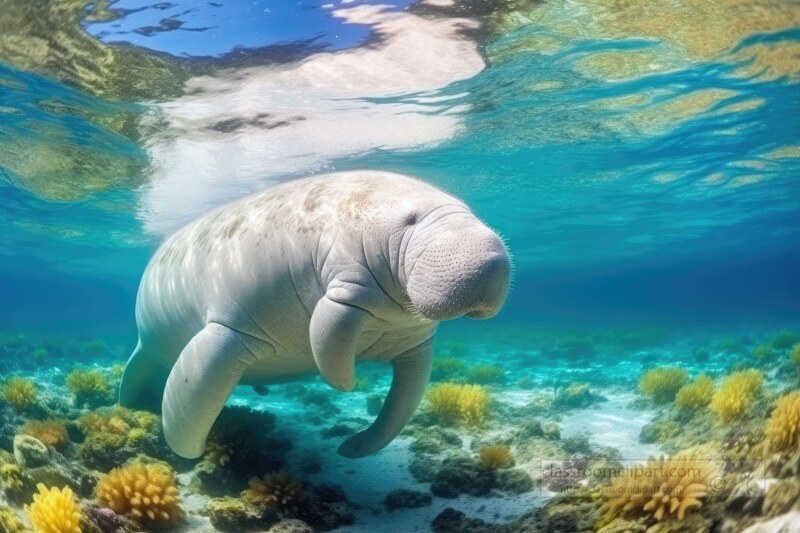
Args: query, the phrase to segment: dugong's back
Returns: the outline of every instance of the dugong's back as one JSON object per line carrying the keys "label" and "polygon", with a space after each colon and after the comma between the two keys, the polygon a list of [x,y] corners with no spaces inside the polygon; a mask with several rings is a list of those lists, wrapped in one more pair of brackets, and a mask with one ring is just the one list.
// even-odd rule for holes
{"label": "dugong's back", "polygon": [[172,365],[187,342],[209,322],[221,322],[258,337],[266,334],[275,341],[274,347],[280,356],[309,355],[308,322],[316,303],[325,293],[324,272],[318,271],[332,242],[339,238],[353,237],[360,239],[366,229],[375,240],[386,238],[393,229],[392,220],[402,216],[407,206],[458,201],[427,184],[396,174],[381,172],[350,172],[324,175],[276,186],[219,208],[184,227],[171,237],[158,249],[145,270],[137,296],[136,317],[142,347],[159,346],[152,354],[167,368]]}

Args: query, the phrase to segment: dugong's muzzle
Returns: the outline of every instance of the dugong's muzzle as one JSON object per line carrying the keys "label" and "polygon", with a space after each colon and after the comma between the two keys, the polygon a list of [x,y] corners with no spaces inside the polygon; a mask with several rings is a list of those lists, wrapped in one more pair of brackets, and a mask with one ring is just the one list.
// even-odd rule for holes
{"label": "dugong's muzzle", "polygon": [[[446,220],[425,231],[435,233],[423,239],[416,247],[410,246],[409,254],[417,254],[408,274],[407,292],[415,310],[428,319],[441,321],[464,316],[475,319],[486,319],[495,316],[504,304],[509,288],[511,265],[508,253],[502,241],[494,232],[470,215],[473,222],[465,225],[462,218],[455,227],[449,227]],[[405,262],[410,263],[408,256]]]}

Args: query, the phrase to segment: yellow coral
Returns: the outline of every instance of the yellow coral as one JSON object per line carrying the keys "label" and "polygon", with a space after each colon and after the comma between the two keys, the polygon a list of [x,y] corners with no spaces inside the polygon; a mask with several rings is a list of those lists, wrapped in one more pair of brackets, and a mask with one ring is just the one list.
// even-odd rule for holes
{"label": "yellow coral", "polygon": [[23,475],[21,467],[15,463],[6,463],[1,465],[0,466],[0,480],[5,488],[13,492],[17,492],[23,489],[24,485]]}
{"label": "yellow coral", "polygon": [[480,365],[470,368],[469,373],[469,381],[475,383],[481,384],[500,383],[504,381],[505,377],[503,368],[497,365],[487,364],[489,365]]}
{"label": "yellow coral", "polygon": [[157,415],[144,411],[135,411],[118,406],[111,409],[103,409],[86,413],[77,422],[86,434],[103,433],[111,433],[119,435],[127,435],[134,428],[138,428],[150,433],[156,433],[160,425],[160,419]]}
{"label": "yellow coral", "polygon": [[93,411],[85,414],[79,419],[78,424],[84,432],[88,434],[103,433],[110,433],[124,436],[129,433],[131,428],[129,424],[119,416]]}
{"label": "yellow coral", "polygon": [[125,364],[121,363],[117,363],[109,369],[109,374],[112,380],[121,380],[124,373],[125,368]]}
{"label": "yellow coral", "polygon": [[219,466],[224,466],[230,462],[233,452],[230,446],[211,441],[208,441],[206,448],[206,452],[203,459]]}
{"label": "yellow coral", "polygon": [[710,406],[722,422],[730,422],[741,417],[747,410],[762,388],[763,382],[763,374],[754,368],[733,373],[725,378],[719,390],[713,396]]}
{"label": "yellow coral", "polygon": [[0,505],[0,532],[5,533],[21,533],[25,530],[22,522],[18,515],[9,507],[4,505]]}
{"label": "yellow coral", "polygon": [[655,403],[660,404],[672,401],[678,391],[685,383],[687,379],[687,374],[686,370],[676,367],[663,367],[661,368],[653,368],[644,373],[639,382],[639,389],[641,393]]}
{"label": "yellow coral", "polygon": [[771,359],[775,354],[772,345],[768,344],[764,344],[754,348],[752,354],[754,358],[763,361]]}
{"label": "yellow coral", "polygon": [[248,489],[242,492],[243,496],[252,503],[258,505],[264,505],[278,508],[281,512],[286,513],[296,512],[297,506],[305,497],[302,482],[284,470],[266,474],[263,478],[255,477],[250,480]]}
{"label": "yellow coral", "polygon": [[508,468],[514,465],[514,457],[509,447],[505,445],[494,445],[490,446],[486,446],[480,450],[479,455],[481,462],[492,469],[499,469]]}
{"label": "yellow coral", "polygon": [[31,380],[24,378],[15,377],[9,379],[3,386],[1,391],[3,399],[14,408],[19,411],[23,411],[28,409],[36,403],[38,395],[38,390]]}
{"label": "yellow coral", "polygon": [[110,386],[107,378],[101,371],[94,369],[75,369],[68,374],[66,380],[67,388],[74,394],[78,404],[102,402],[110,399]]}
{"label": "yellow coral", "polygon": [[648,514],[659,521],[672,515],[682,521],[687,510],[702,505],[701,498],[707,495],[710,489],[710,482],[717,472],[716,466],[712,461],[685,454],[670,458],[650,458],[645,465],[637,465],[627,468],[623,474],[615,478],[608,490],[609,502],[607,518],[612,518],[621,514]]}
{"label": "yellow coral", "polygon": [[772,448],[777,451],[788,450],[800,446],[800,390],[786,395],[780,398],[767,424],[766,431],[766,435]]}
{"label": "yellow coral", "polygon": [[796,344],[796,346],[795,344],[790,353],[790,360],[796,365],[800,366],[800,343]]}
{"label": "yellow coral", "polygon": [[62,447],[69,442],[69,435],[65,423],[57,420],[46,420],[44,421],[29,421],[21,428],[21,433],[33,437],[37,439],[46,445],[56,448]]}
{"label": "yellow coral", "polygon": [[441,383],[431,388],[427,394],[428,401],[434,413],[446,422],[453,423],[458,422],[470,425],[481,425],[487,417],[490,400],[489,392],[481,385],[467,385],[452,383]]}
{"label": "yellow coral", "polygon": [[706,406],[711,402],[715,388],[713,380],[707,374],[701,374],[692,382],[681,387],[675,397],[675,403],[679,408],[687,410],[695,410]]}
{"label": "yellow coral", "polygon": [[62,489],[54,488],[49,489],[41,483],[37,485],[38,493],[33,495],[33,501],[30,506],[25,506],[25,511],[36,533],[81,533],[80,522],[82,518],[82,514],[72,490],[68,486]]}
{"label": "yellow coral", "polygon": [[95,495],[100,505],[133,520],[141,525],[172,525],[183,519],[183,511],[180,505],[174,473],[171,469],[161,464],[134,464],[129,466],[115,469],[100,478],[95,490]]}

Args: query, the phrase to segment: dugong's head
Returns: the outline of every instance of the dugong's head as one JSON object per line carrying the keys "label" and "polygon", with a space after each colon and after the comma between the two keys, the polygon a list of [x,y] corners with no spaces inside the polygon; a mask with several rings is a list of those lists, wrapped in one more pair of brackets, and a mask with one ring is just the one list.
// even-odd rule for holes
{"label": "dugong's head", "polygon": [[511,264],[508,252],[500,237],[477,218],[464,205],[445,205],[434,210],[426,216],[415,226],[405,254],[405,264],[407,280],[406,290],[414,310],[426,318],[438,321],[447,320],[464,316],[475,319],[486,319],[495,316],[503,305],[509,289]]}

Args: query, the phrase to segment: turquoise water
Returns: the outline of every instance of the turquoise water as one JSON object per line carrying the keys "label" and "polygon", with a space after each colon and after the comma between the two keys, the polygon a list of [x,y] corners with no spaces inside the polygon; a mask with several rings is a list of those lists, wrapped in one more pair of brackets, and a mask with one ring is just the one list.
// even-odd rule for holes
{"label": "turquoise water", "polygon": [[[277,517],[271,505],[257,521],[225,527],[208,518],[211,498],[238,497],[250,478],[284,468],[304,484],[305,503],[277,514],[303,520],[317,529],[455,531],[484,527],[499,531],[595,531],[611,521],[596,498],[552,484],[551,464],[631,462],[705,446],[693,459],[711,463],[726,489],[709,490],[703,508],[692,508],[683,530],[717,527],[727,518],[735,530],[774,531],[797,524],[797,438],[781,449],[772,444],[768,421],[798,386],[800,327],[800,59],[800,10],[796,2],[753,1],[730,6],[684,0],[638,8],[628,2],[396,3],[382,8],[377,2],[119,2],[46,2],[8,7],[0,17],[0,316],[0,371],[5,384],[12,375],[32,379],[40,391],[36,408],[18,410],[5,399],[0,448],[13,452],[13,438],[30,419],[66,419],[69,437],[51,462],[87,482],[74,488],[88,517],[99,502],[93,487],[99,476],[142,452],[176,469],[186,519],[174,527],[188,531],[267,531]],[[91,455],[85,444],[91,432],[76,421],[88,411],[111,408],[120,368],[136,344],[134,307],[139,278],[163,238],[214,207],[278,183],[324,172],[361,169],[387,170],[419,177],[461,199],[503,237],[513,258],[514,280],[504,311],[488,322],[449,322],[440,329],[434,381],[481,384],[493,397],[485,426],[432,421],[430,398],[401,438],[374,457],[352,463],[333,453],[343,437],[370,422],[391,380],[382,366],[366,366],[356,392],[339,394],[317,379],[275,387],[265,396],[239,388],[230,403],[268,411],[277,418],[242,419],[265,429],[219,445],[235,448],[249,439],[264,449],[234,468],[208,458],[201,467],[172,455],[156,427],[145,446],[125,444],[120,461]],[[763,379],[744,411],[726,419],[719,399],[690,410],[654,397],[641,382],[648,369],[669,366],[687,371],[678,386],[706,372],[719,392],[734,372],[755,368]],[[747,461],[752,473],[790,493],[786,503],[752,489],[750,507],[729,493],[744,482],[734,460]],[[6,477],[2,501],[23,518],[37,479],[58,479],[22,465],[27,489],[15,490]],[[74,368],[94,367],[108,387],[84,403],[64,378]],[[493,444],[508,445],[517,460],[515,469],[480,470],[479,451]],[[660,521],[636,509],[623,516],[643,531]],[[480,486],[451,500],[443,478],[455,485]],[[384,500],[396,488],[417,491],[396,505]],[[611,482],[587,475],[580,484],[601,489]],[[326,518],[309,512],[308,501],[326,508]],[[326,488],[330,482],[340,484],[346,500]],[[560,439],[546,428],[558,424]]]}

